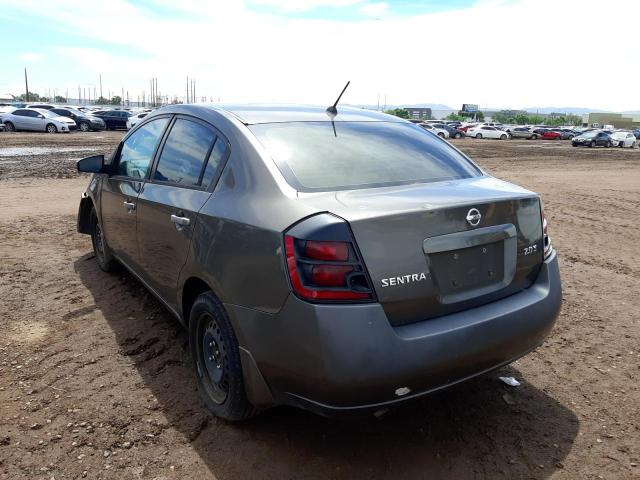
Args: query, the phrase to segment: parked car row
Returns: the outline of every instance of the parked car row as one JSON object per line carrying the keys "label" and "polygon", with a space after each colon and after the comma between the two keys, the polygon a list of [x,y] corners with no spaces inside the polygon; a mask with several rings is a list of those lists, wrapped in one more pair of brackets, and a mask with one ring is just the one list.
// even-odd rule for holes
{"label": "parked car row", "polygon": [[42,131],[50,133],[67,132],[78,130],[83,132],[94,131],[123,129],[128,130],[134,126],[151,111],[133,112],[126,110],[97,110],[84,107],[60,106],[48,104],[25,104],[21,107],[9,106],[0,106],[0,131]]}

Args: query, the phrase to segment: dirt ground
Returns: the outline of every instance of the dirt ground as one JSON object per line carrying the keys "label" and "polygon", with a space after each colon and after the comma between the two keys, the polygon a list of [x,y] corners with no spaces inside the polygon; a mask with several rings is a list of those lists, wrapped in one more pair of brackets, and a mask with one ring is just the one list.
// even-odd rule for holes
{"label": "dirt ground", "polygon": [[[640,150],[572,148],[568,142],[461,140],[455,144],[495,175],[542,193],[553,243],[559,253],[564,290],[563,311],[551,336],[539,349],[508,367],[377,418],[354,421],[333,421],[289,408],[275,408],[246,423],[230,425],[209,415],[199,400],[187,350],[187,336],[169,314],[128,273],[107,275],[98,270],[88,237],[75,233],[75,217],[79,197],[88,180],[74,172],[74,159],[96,152],[108,152],[123,133],[65,134],[0,134],[0,479],[230,479],[234,478],[303,479],[355,478],[450,479],[597,479],[640,478],[640,168]],[[523,384],[510,388],[497,380],[497,376],[516,376]]]}

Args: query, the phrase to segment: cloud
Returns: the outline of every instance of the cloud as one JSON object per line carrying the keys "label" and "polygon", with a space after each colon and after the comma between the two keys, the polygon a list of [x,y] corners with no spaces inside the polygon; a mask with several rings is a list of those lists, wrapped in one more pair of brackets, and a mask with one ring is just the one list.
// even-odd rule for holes
{"label": "cloud", "polygon": [[312,10],[321,7],[343,7],[350,6],[364,2],[366,0],[251,0],[249,4],[264,6],[276,9],[277,10],[291,12],[299,12]]}
{"label": "cloud", "polygon": [[387,12],[389,5],[385,2],[379,2],[377,3],[372,3],[361,6],[358,10],[362,14],[373,17],[379,17],[383,15]]}
{"label": "cloud", "polygon": [[26,52],[19,55],[19,59],[26,62],[37,62],[42,60],[43,56],[42,54],[33,52]]}
{"label": "cloud", "polygon": [[[149,88],[149,79],[157,76],[160,92],[184,96],[187,75],[196,78],[198,95],[229,101],[295,102],[324,104],[333,100],[347,80],[353,81],[342,102],[375,104],[379,94],[393,104],[428,102],[448,104],[457,109],[463,102],[493,107],[572,105],[617,110],[640,108],[633,94],[640,74],[640,50],[626,46],[634,45],[637,20],[640,16],[640,2],[624,2],[625,15],[604,23],[597,3],[584,0],[538,0],[484,1],[457,10],[400,16],[391,4],[385,14],[350,19],[314,19],[312,13],[300,18],[273,11],[263,11],[243,2],[187,0],[147,0],[144,5],[125,0],[69,0],[54,5],[38,0],[3,0],[3,7],[37,28],[39,24],[60,27],[60,31],[49,44],[54,53],[38,62],[38,78],[47,80],[46,88],[77,88],[77,84],[94,83],[102,72],[104,87],[119,91],[123,87],[135,95]],[[305,8],[333,3],[351,10],[386,2],[348,4],[351,0],[300,0]],[[66,38],[66,44],[88,45],[82,48],[56,47],[55,38]],[[297,3],[292,0],[258,0],[283,7]],[[23,66],[3,63],[3,70]],[[594,68],[592,59],[598,59],[599,68]],[[16,92],[21,88],[16,75]],[[60,68],[61,61],[66,61],[67,68]]]}

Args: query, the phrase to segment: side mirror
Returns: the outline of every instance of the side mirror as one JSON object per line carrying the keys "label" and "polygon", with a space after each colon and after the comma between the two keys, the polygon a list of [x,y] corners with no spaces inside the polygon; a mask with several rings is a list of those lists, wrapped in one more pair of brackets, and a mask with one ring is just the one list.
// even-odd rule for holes
{"label": "side mirror", "polygon": [[97,155],[93,156],[87,157],[76,162],[76,165],[79,172],[92,173],[104,173],[104,155]]}
{"label": "side mirror", "polygon": [[44,115],[40,114],[38,116],[39,119],[44,119],[45,118]]}

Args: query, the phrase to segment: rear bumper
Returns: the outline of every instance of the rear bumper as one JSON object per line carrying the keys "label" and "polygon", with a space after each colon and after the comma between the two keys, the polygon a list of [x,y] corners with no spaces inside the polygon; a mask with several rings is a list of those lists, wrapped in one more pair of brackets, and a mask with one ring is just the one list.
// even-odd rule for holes
{"label": "rear bumper", "polygon": [[498,301],[466,311],[399,327],[391,327],[380,304],[352,305],[315,305],[302,301],[291,295],[282,310],[274,316],[231,305],[227,306],[242,346],[251,355],[260,374],[266,382],[275,403],[294,405],[328,416],[350,415],[380,410],[455,384],[511,362],[538,346],[551,331],[561,307],[561,286],[556,252],[543,264],[536,282],[528,289]]}

